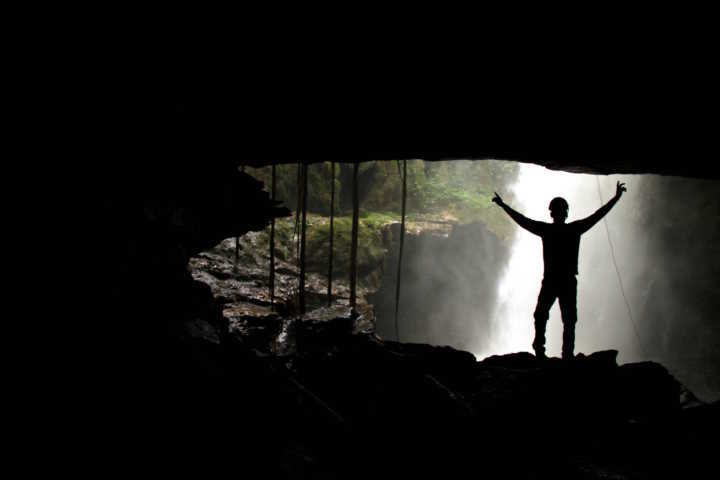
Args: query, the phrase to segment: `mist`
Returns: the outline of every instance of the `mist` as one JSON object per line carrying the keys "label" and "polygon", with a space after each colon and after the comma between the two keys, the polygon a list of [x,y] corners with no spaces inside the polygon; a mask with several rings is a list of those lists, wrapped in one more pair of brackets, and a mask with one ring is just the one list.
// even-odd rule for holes
{"label": "mist", "polygon": [[[552,171],[535,165],[521,164],[516,181],[496,187],[507,203],[531,219],[551,222],[547,205],[554,196],[566,197],[570,205],[568,222],[589,216],[614,195],[617,181],[625,182],[628,190],[606,217],[582,236],[578,264],[578,318],[575,354],[615,348],[620,363],[652,360],[659,362],[704,401],[720,398],[720,335],[716,312],[720,311],[720,249],[720,182],[653,175],[621,175],[599,176]],[[444,238],[431,235],[408,237],[404,257],[399,327],[401,341],[448,345],[470,351],[480,359],[491,355],[530,351],[534,333],[533,314],[543,275],[542,239],[517,227],[509,217],[505,218],[514,227],[509,238],[500,238],[481,224],[457,227]],[[394,284],[393,267],[387,267],[382,289],[373,300],[378,313],[378,334],[389,339],[395,339],[392,304],[395,292],[385,286]],[[558,301],[551,308],[547,331],[547,355],[560,356],[562,340],[562,326]],[[387,266],[395,264],[396,254],[389,254]]]}
{"label": "mist", "polygon": [[480,222],[464,225],[457,225],[446,235],[427,233],[406,236],[402,270],[400,310],[398,315],[397,336],[394,320],[394,310],[397,256],[396,250],[388,256],[381,289],[368,299],[376,308],[378,334],[383,338],[397,340],[408,343],[429,343],[437,345],[448,345],[471,352],[479,347],[485,349],[490,349],[491,316],[497,299],[496,288],[496,277],[508,260],[510,252],[508,246]]}
{"label": "mist", "polygon": [[452,346],[467,351],[489,348],[491,317],[497,297],[496,286],[498,278],[509,258],[513,229],[491,202],[493,186],[514,181],[517,175],[517,164],[498,161],[454,161],[450,162],[425,162],[417,170],[408,192],[409,211],[426,211],[428,216],[441,224],[414,219],[408,225],[403,255],[400,304],[397,326],[395,322],[395,287],[397,279],[399,224],[395,224],[391,230],[393,242],[385,259],[380,289],[367,300],[375,306],[378,333],[382,338],[411,343],[427,343]]}

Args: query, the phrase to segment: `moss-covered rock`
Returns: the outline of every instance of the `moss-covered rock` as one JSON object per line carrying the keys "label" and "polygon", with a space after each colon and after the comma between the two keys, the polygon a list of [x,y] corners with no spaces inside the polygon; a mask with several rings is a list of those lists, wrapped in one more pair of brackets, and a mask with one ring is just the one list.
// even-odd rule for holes
{"label": "moss-covered rock", "polygon": [[[369,286],[376,286],[380,276],[379,271],[382,266],[387,250],[384,240],[383,233],[384,226],[390,222],[373,217],[367,219],[361,218],[359,222],[358,241],[358,281],[362,284]],[[321,272],[327,272],[330,244],[330,222],[327,217],[315,218],[314,222],[308,229],[307,250],[308,270]],[[340,278],[349,276],[352,223],[352,217],[345,216],[336,218],[334,222],[333,269],[333,277]]]}
{"label": "moss-covered rock", "polygon": [[[513,196],[505,188],[517,177],[518,165],[512,162],[482,161],[427,162],[420,160],[410,160],[407,166],[407,231],[417,234],[431,230],[448,229],[457,224],[482,223],[502,240],[510,239],[514,231],[513,225],[491,201],[494,191],[502,191],[510,202]],[[392,242],[389,224],[400,222],[402,198],[401,164],[397,162],[365,162],[359,166],[360,226],[358,237],[358,280],[361,286],[377,288],[381,279],[384,259]],[[331,183],[331,165],[327,162],[308,165],[308,206],[306,264],[308,271],[326,275],[329,261],[329,219]],[[335,185],[335,209],[333,278],[337,281],[346,281],[349,277],[351,234],[351,195],[353,164],[336,164]],[[300,229],[294,216],[276,222],[276,256],[290,262],[297,262],[297,244]],[[277,165],[276,198],[283,199],[289,208],[297,208],[298,165]],[[269,189],[271,178],[271,167],[246,170],[265,183],[265,190]],[[269,227],[259,240],[259,244],[269,245]]]}

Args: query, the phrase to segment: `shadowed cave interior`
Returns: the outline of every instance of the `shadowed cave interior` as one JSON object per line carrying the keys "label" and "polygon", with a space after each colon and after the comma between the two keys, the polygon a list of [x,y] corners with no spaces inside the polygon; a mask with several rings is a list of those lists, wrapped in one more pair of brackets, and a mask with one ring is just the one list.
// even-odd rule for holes
{"label": "shadowed cave interior", "polygon": [[[461,471],[480,445],[489,453],[486,471],[491,474],[555,476],[558,470],[627,473],[635,469],[655,471],[655,453],[643,449],[657,446],[656,428],[673,437],[674,446],[689,455],[700,455],[697,444],[679,446],[677,438],[696,437],[699,426],[717,405],[702,403],[660,364],[641,359],[618,367],[617,352],[585,352],[571,368],[554,359],[540,367],[529,353],[513,353],[487,358],[474,358],[461,330],[453,332],[453,308],[442,312],[451,320],[441,325],[415,323],[415,333],[405,331],[406,343],[396,343],[385,322],[378,337],[373,309],[391,312],[395,289],[383,294],[383,289],[361,302],[359,322],[349,317],[346,282],[338,278],[333,309],[324,308],[324,275],[310,274],[308,291],[310,309],[299,320],[293,303],[298,273],[293,262],[278,263],[278,297],[287,301],[276,313],[269,310],[265,277],[263,247],[249,248],[252,236],[243,236],[243,256],[239,266],[234,263],[235,240],[226,234],[262,231],[271,216],[291,213],[273,205],[259,183],[233,165],[225,169],[205,171],[205,182],[198,181],[196,170],[187,180],[192,187],[141,201],[134,212],[123,202],[116,203],[109,237],[117,241],[112,250],[127,253],[110,279],[128,340],[139,345],[123,367],[135,366],[133,382],[148,379],[144,391],[154,392],[134,406],[163,424],[160,436],[170,435],[169,452],[224,451],[228,458],[239,454],[229,445],[254,454],[247,464],[280,477],[301,478],[319,473],[364,476],[380,468],[389,473],[431,471],[444,474]],[[434,278],[439,268],[500,271],[505,258],[477,252],[478,238],[498,239],[483,226],[456,226],[445,237],[422,232],[407,237],[405,262],[422,257],[434,274],[424,274],[421,261],[405,272],[407,293],[418,287],[412,284]],[[694,316],[664,321],[678,321],[675,349],[717,334],[712,319]],[[547,456],[532,438],[537,430],[569,449],[563,457]],[[406,324],[440,301],[418,302],[405,298],[402,321]],[[530,465],[507,467],[507,442],[533,461]],[[710,343],[705,357],[699,354],[693,366],[711,371],[717,352]],[[396,255],[387,254],[382,285],[393,285]],[[688,243],[672,224],[660,242]],[[492,301],[476,293],[457,297],[479,308]],[[385,231],[391,238],[389,251],[396,251],[398,223],[393,221]],[[250,438],[222,440],[227,429],[253,433]],[[569,448],[579,436],[592,434],[594,440],[583,447]],[[459,439],[477,437],[477,431],[489,432],[487,438],[467,443]],[[450,329],[434,335],[439,341],[421,342],[434,336],[422,329]],[[644,445],[639,455],[623,453],[632,445]],[[716,180],[704,185],[711,192],[718,192]],[[660,188],[675,189],[679,184],[669,180]],[[717,289],[713,276],[702,288]],[[700,262],[689,269],[718,267]],[[433,294],[443,296],[442,285],[434,285]],[[473,241],[457,243],[464,236],[471,236]],[[526,431],[527,444],[517,440]],[[659,309],[658,297],[649,303]],[[699,331],[695,338],[688,324]],[[368,458],[357,453],[367,448]]]}
{"label": "shadowed cave interior", "polygon": [[[94,462],[114,462],[129,472],[146,463],[155,471],[215,475],[227,469],[265,478],[344,478],[438,476],[457,478],[472,470],[490,478],[653,478],[696,473],[713,466],[711,444],[718,427],[717,375],[718,335],[716,316],[718,277],[717,167],[695,158],[677,162],[678,145],[653,145],[636,157],[640,143],[626,137],[608,145],[580,135],[567,142],[520,142],[498,125],[476,138],[468,129],[432,124],[415,131],[410,126],[397,132],[399,141],[387,143],[390,133],[374,135],[372,146],[339,134],[315,151],[289,130],[284,144],[268,142],[267,132],[236,148],[224,108],[182,101],[133,130],[131,145],[120,147],[122,155],[137,148],[160,160],[129,162],[111,173],[104,171],[103,214],[98,226],[107,250],[115,252],[99,279],[109,287],[99,303],[109,306],[103,354],[111,366],[100,396],[110,398],[112,415],[99,415],[98,432],[134,439],[118,460],[114,448],[93,453]],[[569,172],[630,175],[637,181],[628,186],[647,193],[643,198],[622,198],[636,206],[624,214],[655,235],[642,247],[648,259],[684,259],[668,268],[684,280],[677,284],[660,273],[627,282],[646,286],[648,291],[627,291],[647,300],[637,318],[658,318],[664,333],[642,324],[643,336],[653,347],[652,356],[619,361],[626,349],[583,350],[577,361],[567,364],[555,358],[539,365],[528,348],[478,359],[458,329],[442,331],[443,341],[423,341],[430,325],[416,324],[416,330],[402,332],[398,343],[368,305],[387,312],[390,293],[359,284],[359,319],[352,318],[347,307],[347,286],[337,283],[333,308],[324,308],[323,274],[308,272],[308,313],[299,316],[291,295],[298,273],[289,251],[277,264],[277,294],[284,310],[270,311],[261,266],[265,261],[262,236],[272,218],[294,220],[284,203],[272,202],[265,186],[248,173],[273,163],[290,168],[302,160],[317,168],[332,160],[344,165],[380,163],[397,171],[396,161],[417,159],[463,161],[485,162],[490,159],[537,164]],[[419,233],[406,236],[407,259],[432,257],[433,264],[403,273],[409,293],[422,278],[434,278],[425,269],[500,271],[508,259],[488,254],[457,258],[457,239],[487,237],[482,247],[501,241],[501,234],[471,223],[452,227],[448,236]],[[393,220],[385,230],[388,252],[381,261],[389,265],[369,280],[392,286],[398,223]],[[402,305],[405,327],[428,310],[412,302]],[[476,310],[491,300],[461,294],[457,302],[472,301]],[[240,262],[235,265],[235,237],[241,238]],[[419,133],[437,128],[432,144]],[[541,136],[524,124],[525,139]],[[700,351],[689,361],[686,354],[695,343]],[[652,190],[640,190],[640,182],[650,182],[653,175]],[[704,279],[684,289],[699,271]],[[678,248],[686,250],[692,259],[674,253]],[[687,386],[705,384],[702,394]],[[679,312],[671,318],[664,314],[671,307]],[[458,318],[452,308],[441,315]],[[667,292],[678,294],[669,302]]]}

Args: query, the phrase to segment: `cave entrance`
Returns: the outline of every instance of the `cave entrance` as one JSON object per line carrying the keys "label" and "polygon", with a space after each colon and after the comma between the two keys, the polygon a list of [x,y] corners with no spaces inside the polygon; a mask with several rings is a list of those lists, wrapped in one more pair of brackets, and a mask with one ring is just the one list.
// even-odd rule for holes
{"label": "cave entrance", "polygon": [[[669,366],[693,389],[706,397],[718,394],[717,373],[710,364],[717,361],[717,327],[708,320],[717,309],[718,229],[708,228],[707,220],[720,211],[718,181],[649,175],[599,176],[553,171],[535,165],[505,161],[463,161],[431,162],[408,160],[407,225],[399,319],[400,341],[446,345],[472,352],[478,358],[518,351],[530,351],[533,333],[532,315],[542,276],[542,244],[535,236],[519,230],[491,201],[494,190],[501,193],[505,201],[530,218],[550,221],[546,205],[553,196],[562,196],[570,202],[570,221],[587,216],[613,195],[616,180],[626,182],[630,191],[605,219],[584,235],[580,250],[576,353],[617,348],[621,362],[655,359]],[[371,315],[379,337],[395,341],[394,302],[401,200],[400,166],[397,162],[381,161],[360,164],[358,189],[361,207],[358,253],[358,294],[364,315]],[[330,163],[309,164],[307,277],[308,307],[313,310],[326,304],[327,259],[329,250]],[[333,304],[347,306],[352,202],[350,192],[353,164],[339,164],[334,183],[336,201]],[[276,224],[280,312],[291,313],[296,306],[297,231],[294,215]],[[240,262],[261,269],[267,262],[268,232],[254,232],[243,237]],[[278,165],[277,195],[292,211],[297,209],[297,165]],[[548,323],[548,355],[560,354],[562,327],[557,302]],[[269,187],[270,167],[244,169]],[[228,303],[225,314],[249,313]],[[245,283],[246,299],[252,299],[252,289]]]}

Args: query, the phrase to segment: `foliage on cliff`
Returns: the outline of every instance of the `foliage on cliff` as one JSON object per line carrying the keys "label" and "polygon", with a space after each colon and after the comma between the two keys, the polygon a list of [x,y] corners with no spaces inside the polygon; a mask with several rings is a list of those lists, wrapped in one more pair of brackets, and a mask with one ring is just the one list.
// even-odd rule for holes
{"label": "foliage on cliff", "polygon": [[[407,210],[409,215],[418,214],[450,218],[459,223],[484,223],[501,237],[507,237],[511,231],[509,223],[491,202],[494,191],[505,187],[515,180],[519,167],[517,163],[491,160],[478,161],[427,162],[420,160],[408,161],[408,187]],[[360,164],[358,185],[361,211],[372,214],[381,213],[389,216],[396,216],[400,213],[402,185],[399,164],[395,162],[371,161]],[[328,162],[308,165],[308,211],[327,216],[330,210],[331,166]],[[352,178],[352,164],[337,163],[335,176],[336,216],[350,215],[352,204],[351,192]],[[277,198],[283,200],[286,206],[293,211],[297,205],[298,180],[297,165],[277,165]],[[256,169],[248,168],[247,172],[264,182],[267,190],[270,184],[271,166]]]}
{"label": "foliage on cliff", "polygon": [[[480,223],[502,239],[508,239],[514,230],[511,224],[491,201],[494,191],[500,189],[507,191],[505,187],[514,181],[518,170],[517,163],[487,160],[479,161],[427,162],[415,160],[408,162],[407,230],[416,233],[429,229],[442,229],[442,225]],[[400,221],[402,183],[400,174],[402,166],[397,162],[372,161],[361,164],[359,168],[360,225],[358,247],[358,274],[361,284],[376,287],[380,279],[383,260],[392,242],[387,225]],[[326,273],[329,253],[329,219],[331,187],[331,166],[328,162],[308,165],[308,178],[307,267],[310,272]],[[334,276],[339,279],[347,277],[350,258],[352,164],[337,163],[335,177]],[[297,207],[298,165],[277,165],[276,198],[284,200],[285,205],[292,209]],[[291,261],[296,260],[297,253],[295,217],[278,221],[276,229],[276,246],[279,257]],[[271,166],[257,169],[247,168],[247,172],[263,182],[267,191],[271,183]]]}

